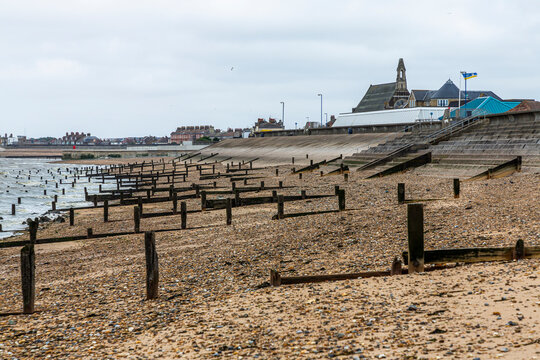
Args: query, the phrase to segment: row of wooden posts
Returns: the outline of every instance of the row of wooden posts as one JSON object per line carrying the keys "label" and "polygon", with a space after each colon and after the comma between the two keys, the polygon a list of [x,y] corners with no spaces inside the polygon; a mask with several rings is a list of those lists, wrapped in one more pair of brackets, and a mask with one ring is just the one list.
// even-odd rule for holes
{"label": "row of wooden posts", "polygon": [[[408,274],[448,268],[448,263],[471,263],[491,261],[506,261],[526,259],[540,259],[540,246],[525,246],[524,241],[520,238],[513,247],[504,247],[492,248],[486,247],[431,250],[426,251],[424,247],[424,206],[420,203],[407,204],[407,223],[408,251],[403,252],[402,256],[407,269],[402,269],[402,261],[396,257],[391,264],[391,269],[387,271],[376,271],[356,273],[317,275],[282,277],[278,271],[271,269],[270,274],[270,282],[272,286],[342,280]],[[431,268],[426,268],[425,264],[434,264]]]}
{"label": "row of wooden posts", "polygon": [[[20,257],[21,267],[21,279],[23,303],[23,314],[31,314],[35,312],[35,250],[34,250],[38,225],[37,219],[29,222],[30,242],[21,249]],[[159,274],[158,265],[158,257],[155,242],[155,233],[151,231],[145,233],[145,247],[146,269],[146,285],[147,299],[154,299],[158,297]]]}

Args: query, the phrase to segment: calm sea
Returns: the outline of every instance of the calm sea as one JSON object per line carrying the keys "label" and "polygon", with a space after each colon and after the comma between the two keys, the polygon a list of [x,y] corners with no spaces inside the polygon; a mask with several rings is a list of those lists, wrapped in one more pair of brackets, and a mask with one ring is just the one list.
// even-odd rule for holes
{"label": "calm sea", "polygon": [[[11,236],[27,227],[23,222],[28,218],[34,218],[44,214],[51,209],[51,204],[54,199],[54,195],[58,195],[58,201],[56,206],[58,209],[72,207],[89,205],[90,203],[84,201],[84,187],[88,188],[89,194],[98,192],[99,183],[89,183],[86,177],[81,176],[73,188],[71,184],[74,174],[69,174],[68,168],[73,170],[77,167],[82,168],[82,165],[60,164],[54,164],[44,159],[12,159],[0,158],[0,223],[4,229],[0,234],[0,239]],[[16,216],[11,215],[11,205],[16,203]],[[17,204],[20,196],[22,204]],[[62,189],[65,189],[65,195],[62,195]],[[44,195],[44,190],[47,190],[47,195]],[[59,183],[62,178],[62,184]],[[58,182],[58,188],[55,187]]]}

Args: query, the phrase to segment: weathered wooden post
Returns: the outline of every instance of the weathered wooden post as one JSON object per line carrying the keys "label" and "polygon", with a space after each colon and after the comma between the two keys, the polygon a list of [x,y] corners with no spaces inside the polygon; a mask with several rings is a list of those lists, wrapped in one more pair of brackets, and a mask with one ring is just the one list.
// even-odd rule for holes
{"label": "weathered wooden post", "polygon": [[516,170],[517,172],[521,172],[522,166],[522,156],[517,156],[516,161]]}
{"label": "weathered wooden post", "polygon": [[453,180],[453,184],[454,198],[459,198],[460,196],[460,182],[459,178],[454,178]]}
{"label": "weathered wooden post", "polygon": [[279,176],[279,170],[277,167],[275,170],[275,176]]}
{"label": "weathered wooden post", "polygon": [[201,194],[201,211],[205,211],[206,209],[206,191],[201,191],[200,196]]}
{"label": "weathered wooden post", "polygon": [[240,205],[240,192],[237,188],[235,191],[235,207],[239,207]]}
{"label": "weathered wooden post", "polygon": [[20,197],[18,197],[18,204],[21,204],[22,198]]}
{"label": "weathered wooden post", "polygon": [[139,233],[140,231],[140,208],[137,206],[135,206],[134,209],[134,229],[135,233]]}
{"label": "weathered wooden post", "polygon": [[35,294],[35,257],[34,246],[36,239],[36,234],[38,225],[38,221],[32,221],[29,223],[30,231],[30,243],[25,245],[21,250],[21,280],[23,300],[23,314],[31,314],[34,312]]}
{"label": "weathered wooden post", "polygon": [[187,225],[187,211],[186,202],[184,201],[179,205],[181,205],[180,209],[181,213],[181,227],[182,229],[186,229]]}
{"label": "weathered wooden post", "polygon": [[74,220],[75,216],[74,214],[74,210],[75,209],[71,208],[69,210],[69,220],[70,226],[74,226]]}
{"label": "weathered wooden post", "polygon": [[294,161],[295,161],[294,157],[292,157],[292,163],[294,166]]}
{"label": "weathered wooden post", "polygon": [[108,222],[109,218],[109,207],[108,200],[104,200],[103,210],[104,222]]}
{"label": "weathered wooden post", "polygon": [[54,200],[51,204],[51,210],[54,211],[56,210],[56,203]]}
{"label": "weathered wooden post", "polygon": [[149,189],[147,189],[146,192],[147,199],[150,199],[151,195],[151,190]]}
{"label": "weathered wooden post", "polygon": [[261,181],[260,184],[260,190],[263,190],[265,186],[265,185],[264,181]]}
{"label": "weathered wooden post", "polygon": [[62,195],[65,195],[65,188],[62,188]]}
{"label": "weathered wooden post", "polygon": [[301,197],[302,199],[306,199],[306,190],[301,190]]}
{"label": "weathered wooden post", "polygon": [[39,224],[36,217],[36,220],[33,220],[29,222],[29,230],[30,242],[31,244],[35,244],[37,239],[37,232]]}
{"label": "weathered wooden post", "polygon": [[402,273],[402,264],[401,260],[397,257],[395,257],[392,263],[391,268],[391,275],[401,275]]}
{"label": "weathered wooden post", "polygon": [[140,196],[138,196],[137,201],[138,205],[141,215],[143,214],[143,204],[142,197]]}
{"label": "weathered wooden post", "polygon": [[275,270],[270,270],[270,282],[271,286],[280,286],[281,284],[281,277],[279,273]]}
{"label": "weathered wooden post", "polygon": [[313,159],[311,159],[310,162],[310,166],[313,166]]}
{"label": "weathered wooden post", "polygon": [[344,211],[345,209],[345,191],[344,189],[340,189],[338,193],[338,201],[339,211]]}
{"label": "weathered wooden post", "polygon": [[93,203],[94,207],[97,207],[98,200],[97,199],[97,195],[93,195]]}
{"label": "weathered wooden post", "polygon": [[277,200],[277,219],[283,219],[284,217],[284,196],[282,195],[278,195]]}
{"label": "weathered wooden post", "polygon": [[174,192],[173,195],[173,202],[172,200],[173,206],[173,214],[177,214],[178,204],[178,196],[176,192]]}
{"label": "weathered wooden post", "polygon": [[302,177],[302,173],[299,173],[299,178],[301,181]]}
{"label": "weathered wooden post", "polygon": [[281,188],[283,188],[283,181],[279,181],[278,183],[278,187]]}
{"label": "weathered wooden post", "polygon": [[87,238],[90,239],[93,237],[93,229],[91,228],[87,228]]}
{"label": "weathered wooden post", "polygon": [[12,204],[11,209],[11,215],[14,215],[12,216],[16,215],[16,205],[14,204]]}
{"label": "weathered wooden post", "polygon": [[403,204],[405,201],[405,184],[403,183],[398,183],[397,192],[398,202],[399,204]]}
{"label": "weathered wooden post", "polygon": [[231,225],[232,223],[232,202],[231,198],[227,198],[226,201],[226,225]]}
{"label": "weathered wooden post", "polygon": [[524,242],[522,239],[518,239],[520,240],[517,240],[514,250],[513,257],[513,259],[518,260],[523,259],[523,258],[525,254]]}
{"label": "weathered wooden post", "polygon": [[274,190],[272,192],[272,202],[277,202],[277,192],[278,191]]}
{"label": "weathered wooden post", "polygon": [[349,174],[347,173],[342,174],[344,175],[344,181],[347,182],[348,182],[349,176]]}
{"label": "weathered wooden post", "polygon": [[409,274],[417,272],[424,272],[424,228],[423,224],[424,220],[423,208],[423,204],[416,203],[414,204],[408,204],[407,209],[408,235],[408,270]]}
{"label": "weathered wooden post", "polygon": [[148,300],[158,298],[159,275],[158,262],[158,257],[156,249],[155,240],[155,234],[153,231],[145,232],[145,247],[146,269],[146,282],[147,298]]}
{"label": "weathered wooden post", "polygon": [[339,185],[335,185],[334,188],[335,192],[335,196],[338,196],[340,188]]}

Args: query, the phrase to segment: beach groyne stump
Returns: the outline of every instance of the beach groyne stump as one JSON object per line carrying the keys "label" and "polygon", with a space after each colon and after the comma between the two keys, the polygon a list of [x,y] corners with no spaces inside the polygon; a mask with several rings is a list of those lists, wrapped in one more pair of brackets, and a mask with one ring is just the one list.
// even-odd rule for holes
{"label": "beach groyne stump", "polygon": [[23,300],[23,314],[32,314],[35,310],[35,254],[34,247],[37,237],[38,221],[29,221],[30,243],[25,245],[21,250],[20,258],[21,260],[21,280]]}
{"label": "beach groyne stump", "polygon": [[156,250],[155,239],[155,234],[153,231],[145,232],[145,247],[146,269],[146,291],[148,300],[155,299],[158,297],[159,277],[158,259],[158,255]]}
{"label": "beach groyne stump", "polygon": [[459,198],[460,196],[460,182],[459,178],[454,178],[453,181],[453,186],[454,198]]}
{"label": "beach groyne stump", "polygon": [[398,204],[403,204],[405,201],[405,184],[403,183],[398,183],[397,186],[397,192]]}
{"label": "beach groyne stump", "polygon": [[408,244],[408,270],[409,274],[417,272],[424,272],[424,223],[423,204],[416,203],[414,204],[408,204],[407,209]]}

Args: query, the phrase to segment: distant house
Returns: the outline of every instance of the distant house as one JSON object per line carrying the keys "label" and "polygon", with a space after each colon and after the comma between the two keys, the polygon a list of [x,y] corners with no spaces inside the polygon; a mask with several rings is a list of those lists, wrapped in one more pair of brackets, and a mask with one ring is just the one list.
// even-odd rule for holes
{"label": "distant house", "polygon": [[396,109],[405,107],[410,94],[407,89],[406,70],[403,59],[401,57],[398,63],[396,81],[394,82],[381,84],[371,85],[364,96],[356,107],[352,109],[352,113],[368,112],[389,109]]}
{"label": "distant house", "polygon": [[[437,90],[411,90],[408,100],[408,107],[412,108],[417,107],[458,107],[460,98],[460,89],[449,79]],[[465,91],[461,90],[461,105],[467,102],[475,99],[479,97],[484,97],[488,96],[498,100],[502,100],[501,98],[491,91],[479,91],[473,90],[467,91],[467,99],[465,99]]]}
{"label": "distant house", "polygon": [[185,126],[179,127],[171,133],[170,142],[171,143],[181,144],[184,141],[193,141],[205,136],[209,137],[213,137],[215,135],[216,131],[213,126],[207,125],[200,126]]}
{"label": "distant house", "polygon": [[282,121],[276,121],[275,119],[271,118],[267,121],[263,118],[259,118],[255,124],[253,128],[254,133],[255,132],[265,132],[270,131],[283,130],[284,126]]}
{"label": "distant house", "polygon": [[61,145],[81,145],[85,143],[84,139],[88,138],[92,138],[90,133],[85,134],[87,133],[81,132],[82,133],[76,132],[72,132],[70,133],[66,132],[65,136],[61,137],[62,138],[57,139],[57,143]]}
{"label": "distant house", "polygon": [[313,129],[321,127],[321,124],[319,122],[315,121],[309,121],[305,123],[304,129]]}

